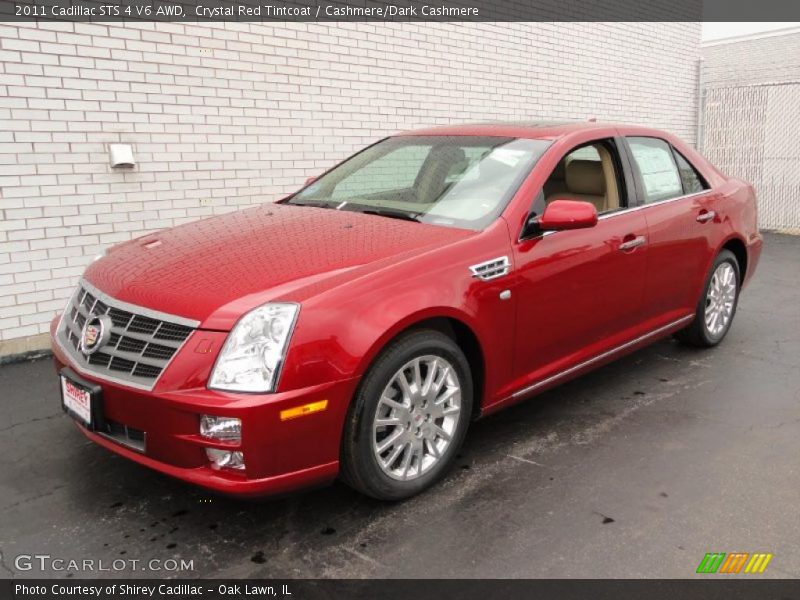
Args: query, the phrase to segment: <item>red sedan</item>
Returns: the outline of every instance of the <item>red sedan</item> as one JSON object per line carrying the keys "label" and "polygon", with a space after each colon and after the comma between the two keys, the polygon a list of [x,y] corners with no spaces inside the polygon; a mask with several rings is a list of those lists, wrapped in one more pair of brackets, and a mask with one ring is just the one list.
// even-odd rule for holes
{"label": "red sedan", "polygon": [[265,495],[328,482],[338,476],[363,493],[386,500],[413,496],[443,476],[457,453],[472,420],[519,401],[670,334],[698,347],[718,345],[731,327],[740,291],[754,273],[762,247],[752,186],[722,174],[679,138],[657,130],[618,125],[529,123],[455,126],[405,133],[376,142],[280,201],[162,231],[116,246],[88,268],[65,311],[51,327],[64,407],[86,436],[110,450],[162,472],[218,491],[241,495]]}

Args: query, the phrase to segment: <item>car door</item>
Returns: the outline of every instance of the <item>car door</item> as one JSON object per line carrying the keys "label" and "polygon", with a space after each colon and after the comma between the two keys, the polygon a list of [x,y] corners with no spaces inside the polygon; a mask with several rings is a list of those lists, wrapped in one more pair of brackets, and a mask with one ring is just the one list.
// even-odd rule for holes
{"label": "car door", "polygon": [[[526,384],[554,374],[570,366],[593,357],[627,340],[639,322],[647,267],[647,224],[641,211],[627,209],[632,197],[630,175],[624,175],[625,166],[617,149],[620,140],[607,139],[600,142],[609,152],[613,163],[619,201],[617,206],[599,211],[598,223],[592,228],[543,233],[517,242],[514,248],[517,299],[516,306],[515,372],[517,384]],[[561,167],[556,168],[544,188],[556,187],[558,195],[571,197],[569,165],[567,161],[565,184],[555,180]],[[567,151],[559,166],[572,155],[580,156],[581,168],[585,170],[587,158],[581,146]],[[573,184],[574,190],[587,191],[585,187]]]}
{"label": "car door", "polygon": [[649,238],[648,243],[649,265],[644,294],[645,317],[655,326],[694,312],[699,292],[703,284],[711,250],[710,236],[717,216],[712,207],[714,194],[696,169],[665,140],[654,137],[627,136],[626,142],[637,184],[637,192],[647,224]]}

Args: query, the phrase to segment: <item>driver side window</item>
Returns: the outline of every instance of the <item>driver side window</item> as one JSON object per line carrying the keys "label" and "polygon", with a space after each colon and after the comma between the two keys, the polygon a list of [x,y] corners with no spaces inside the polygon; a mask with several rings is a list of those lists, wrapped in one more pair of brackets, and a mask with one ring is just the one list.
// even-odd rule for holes
{"label": "driver side window", "polygon": [[575,148],[562,158],[545,183],[534,209],[537,213],[541,213],[546,205],[555,198],[579,200],[592,203],[599,214],[615,211],[623,207],[622,181],[618,166],[619,162],[613,142],[609,140],[602,140]]}

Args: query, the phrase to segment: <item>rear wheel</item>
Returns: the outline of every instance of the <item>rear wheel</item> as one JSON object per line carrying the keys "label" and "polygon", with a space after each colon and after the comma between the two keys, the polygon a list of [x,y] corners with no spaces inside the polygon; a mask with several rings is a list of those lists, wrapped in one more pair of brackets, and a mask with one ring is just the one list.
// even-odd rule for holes
{"label": "rear wheel", "polygon": [[442,477],[451,464],[464,439],[471,413],[473,393],[468,361],[452,339],[438,331],[420,330],[405,335],[394,342],[384,351],[365,376],[349,413],[345,428],[342,455],[342,477],[351,486],[367,495],[384,500],[397,500],[417,494]]}
{"label": "rear wheel", "polygon": [[729,330],[736,311],[740,286],[740,272],[738,262],[734,254],[727,250],[722,250],[715,260],[711,268],[704,291],[697,305],[695,319],[688,327],[678,332],[675,336],[678,340],[691,345],[703,347],[709,347],[717,345],[725,336]]}

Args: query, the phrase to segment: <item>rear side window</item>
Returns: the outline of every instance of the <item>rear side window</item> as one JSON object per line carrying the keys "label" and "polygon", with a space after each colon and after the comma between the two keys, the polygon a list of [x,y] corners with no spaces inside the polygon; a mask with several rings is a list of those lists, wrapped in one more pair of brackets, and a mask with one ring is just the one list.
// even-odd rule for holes
{"label": "rear side window", "polygon": [[683,188],[685,194],[691,194],[701,192],[707,188],[701,177],[693,166],[678,152],[674,151],[675,160],[676,160]]}
{"label": "rear side window", "polygon": [[646,204],[678,197],[684,194],[681,178],[673,156],[671,146],[663,140],[657,138],[641,137],[629,137],[628,141],[634,162],[640,174],[644,187],[644,199]]}

